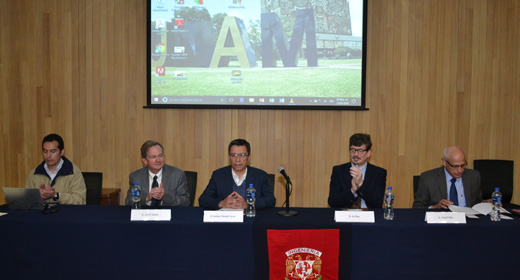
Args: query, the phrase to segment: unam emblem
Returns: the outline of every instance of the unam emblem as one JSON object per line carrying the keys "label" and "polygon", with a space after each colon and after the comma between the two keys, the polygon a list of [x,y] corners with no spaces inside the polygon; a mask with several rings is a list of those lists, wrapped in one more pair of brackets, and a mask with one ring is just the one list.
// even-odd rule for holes
{"label": "unam emblem", "polygon": [[286,275],[285,280],[322,280],[321,271],[322,262],[321,258],[322,252],[314,249],[308,248],[295,248],[286,252],[287,257],[286,262]]}

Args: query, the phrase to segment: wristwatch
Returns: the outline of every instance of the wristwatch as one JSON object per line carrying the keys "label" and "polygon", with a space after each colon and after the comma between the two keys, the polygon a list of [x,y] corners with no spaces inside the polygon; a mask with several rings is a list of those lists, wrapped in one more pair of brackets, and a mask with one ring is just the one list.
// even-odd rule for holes
{"label": "wristwatch", "polygon": [[59,200],[60,197],[60,193],[58,192],[56,192],[54,197],[53,200],[55,201]]}

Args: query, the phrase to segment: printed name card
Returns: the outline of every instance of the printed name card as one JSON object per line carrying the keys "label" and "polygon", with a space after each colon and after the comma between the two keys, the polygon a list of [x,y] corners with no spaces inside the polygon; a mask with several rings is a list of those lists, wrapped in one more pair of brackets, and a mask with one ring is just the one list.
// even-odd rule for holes
{"label": "printed name card", "polygon": [[337,222],[358,223],[374,223],[375,221],[374,211],[335,211],[335,221]]}
{"label": "printed name card", "polygon": [[465,224],[466,222],[466,218],[465,213],[461,212],[426,212],[426,218],[425,218],[427,223],[432,224]]}
{"label": "printed name card", "polygon": [[131,221],[170,221],[171,219],[171,209],[132,209],[131,212]]}
{"label": "printed name card", "polygon": [[214,211],[204,210],[203,222],[231,222],[242,223],[244,218],[243,210],[238,210],[218,211]]}

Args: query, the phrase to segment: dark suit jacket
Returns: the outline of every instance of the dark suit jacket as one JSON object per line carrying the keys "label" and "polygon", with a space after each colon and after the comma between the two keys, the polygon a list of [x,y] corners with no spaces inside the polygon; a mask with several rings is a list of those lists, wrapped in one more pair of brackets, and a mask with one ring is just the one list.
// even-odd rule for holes
{"label": "dark suit jacket", "polygon": [[[427,171],[421,174],[419,182],[419,186],[415,195],[415,200],[413,204],[413,208],[426,208],[436,204],[443,199],[448,199],[446,177],[444,167],[440,167],[432,170]],[[480,186],[480,174],[478,171],[470,169],[465,169],[462,178],[465,198],[467,206],[470,207],[482,201],[482,196]]]}
{"label": "dark suit jacket", "polygon": [[[186,176],[184,171],[172,166],[164,164],[162,172],[162,177],[161,182],[164,188],[165,196],[160,206],[189,206],[189,194],[187,188]],[[146,196],[148,195],[150,186],[149,183],[149,178],[148,167],[147,166],[135,171],[129,175],[129,185],[130,185],[125,202],[126,205],[132,205],[132,198],[131,189],[136,181],[141,188],[141,205],[146,206]]]}
{"label": "dark suit jacket", "polygon": [[[231,172],[231,167],[230,165],[214,171],[206,188],[199,198],[199,206],[210,209],[219,209],[218,203],[223,200],[233,192],[234,181]],[[252,183],[256,191],[256,200],[255,205],[256,209],[275,207],[276,200],[267,180],[267,174],[265,171],[249,166],[248,166],[246,179],[243,184],[247,186]]]}
{"label": "dark suit jacket", "polygon": [[[329,206],[337,208],[350,208],[355,200],[355,195],[351,192],[352,184],[351,185],[352,178],[350,172],[351,162],[333,167],[330,184],[330,190],[328,200]],[[365,173],[365,176],[363,184],[356,193],[365,200],[368,208],[382,208],[383,201],[386,185],[386,181],[387,171],[384,169],[368,163]]]}

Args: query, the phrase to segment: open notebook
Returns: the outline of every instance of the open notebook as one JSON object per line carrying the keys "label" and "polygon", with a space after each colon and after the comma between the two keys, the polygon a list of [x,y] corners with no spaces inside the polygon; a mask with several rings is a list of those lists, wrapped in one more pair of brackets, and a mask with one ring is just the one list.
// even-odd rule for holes
{"label": "open notebook", "polygon": [[44,207],[41,197],[39,189],[23,188],[17,188],[3,187],[3,191],[8,205],[10,209],[38,210],[42,210]]}

